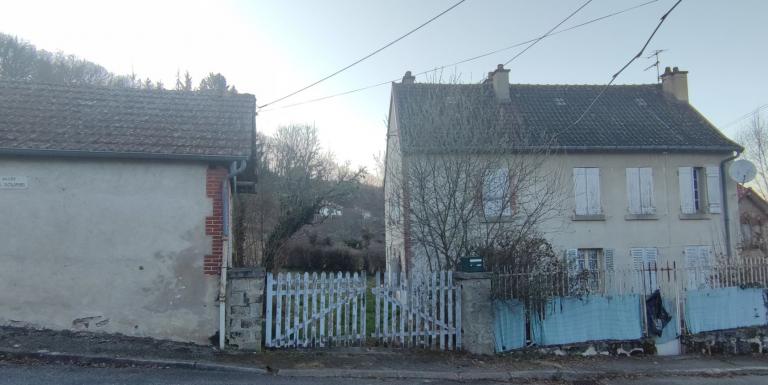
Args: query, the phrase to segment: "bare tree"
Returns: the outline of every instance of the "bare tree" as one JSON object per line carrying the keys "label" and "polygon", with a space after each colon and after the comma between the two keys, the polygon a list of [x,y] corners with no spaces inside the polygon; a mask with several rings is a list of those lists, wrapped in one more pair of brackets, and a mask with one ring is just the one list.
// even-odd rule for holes
{"label": "bare tree", "polygon": [[[410,270],[450,270],[456,268],[461,257],[472,256],[491,249],[506,248],[524,253],[524,245],[535,245],[530,240],[539,237],[539,227],[545,222],[562,214],[563,201],[568,192],[563,183],[562,166],[551,157],[555,142],[520,130],[510,129],[508,121],[500,117],[496,105],[485,107],[458,91],[458,87],[477,87],[478,94],[482,90],[479,85],[437,85],[422,88],[419,102],[398,106],[401,110],[410,108],[417,110],[404,112],[417,116],[419,125],[400,135],[410,135],[411,148],[404,148],[400,167],[389,167],[386,176],[386,198],[389,204],[387,223],[389,232],[403,235],[405,245],[412,253]],[[413,148],[413,142],[422,147]]]}
{"label": "bare tree", "polygon": [[[262,265],[268,270],[277,270],[281,263],[280,254],[289,239],[305,226],[313,224],[317,219],[317,214],[327,203],[344,199],[355,191],[365,176],[365,168],[353,169],[347,164],[337,164],[330,153],[322,150],[316,127],[307,125],[281,126],[267,144],[264,159],[266,167],[258,184],[262,186],[262,192],[269,190],[269,195],[262,198],[265,204],[260,213],[252,214],[263,221],[260,227],[263,251]],[[264,226],[264,213],[270,209],[274,215],[269,219],[272,223],[268,226]]]}
{"label": "bare tree", "polygon": [[743,157],[754,163],[757,169],[757,176],[753,183],[755,188],[763,197],[767,197],[768,191],[768,126],[763,118],[757,112],[750,123],[739,131],[738,136],[738,141],[745,149]]}

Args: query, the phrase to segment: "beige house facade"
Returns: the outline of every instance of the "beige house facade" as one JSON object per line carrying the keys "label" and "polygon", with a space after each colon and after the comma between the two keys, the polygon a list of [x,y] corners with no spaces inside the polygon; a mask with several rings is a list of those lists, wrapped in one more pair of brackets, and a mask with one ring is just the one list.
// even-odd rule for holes
{"label": "beige house facade", "polygon": [[[737,258],[739,242],[739,210],[736,184],[722,172],[742,148],[726,138],[688,103],[687,72],[667,68],[662,84],[610,86],[588,112],[583,113],[601,91],[602,86],[566,85],[522,85],[509,83],[508,71],[499,66],[482,85],[441,85],[416,83],[409,73],[393,87],[388,133],[385,189],[387,219],[387,266],[390,271],[416,271],[430,269],[421,245],[413,235],[414,218],[409,218],[414,202],[406,184],[398,183],[414,164],[429,159],[462,156],[468,153],[505,160],[529,157],[541,180],[513,194],[535,195],[538,184],[555,182],[559,193],[550,215],[536,223],[537,229],[563,258],[587,270],[627,270],[647,266],[697,266],[713,264],[720,259]],[[512,224],[526,221],[526,200],[512,198],[503,220]],[[483,207],[475,225],[480,229],[488,225],[489,191],[482,192]],[[515,170],[509,168],[503,172],[504,184],[515,180]],[[479,116],[477,125],[465,123]],[[433,117],[430,111],[448,118]],[[451,108],[462,111],[452,116]]]}

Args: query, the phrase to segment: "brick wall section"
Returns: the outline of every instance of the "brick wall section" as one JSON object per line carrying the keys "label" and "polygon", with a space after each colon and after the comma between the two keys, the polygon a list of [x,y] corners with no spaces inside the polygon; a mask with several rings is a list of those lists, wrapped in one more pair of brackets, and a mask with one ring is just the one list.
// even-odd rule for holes
{"label": "brick wall section", "polygon": [[207,275],[215,275],[220,274],[220,270],[223,253],[222,223],[223,217],[223,203],[221,197],[221,188],[222,180],[227,177],[228,172],[226,168],[210,166],[207,170],[206,181],[206,194],[212,201],[212,215],[205,218],[205,231],[207,235],[212,237],[212,252],[204,257],[204,273]]}

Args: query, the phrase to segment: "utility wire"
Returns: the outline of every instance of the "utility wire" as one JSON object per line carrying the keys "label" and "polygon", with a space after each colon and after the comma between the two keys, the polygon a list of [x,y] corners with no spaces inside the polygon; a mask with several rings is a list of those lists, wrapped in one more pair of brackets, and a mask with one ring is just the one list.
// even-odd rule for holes
{"label": "utility wire", "polygon": [[[433,68],[415,74],[412,76],[418,76],[473,61],[518,47],[544,38],[549,37],[583,27],[596,22],[612,17],[658,2],[660,0],[652,0],[605,15],[570,27],[521,42],[452,63]],[[316,102],[345,95],[362,91],[381,86],[390,84],[395,81],[400,80],[400,76],[393,79],[334,94],[307,100],[295,103],[264,110],[258,112],[267,112]]]}
{"label": "utility wire", "polygon": [[763,105],[762,105],[753,110],[726,124],[720,127],[721,130],[731,126],[745,119],[758,113],[763,109],[767,107],[768,107],[768,103]]}
{"label": "utility wire", "polygon": [[542,40],[550,35],[556,29],[576,14],[594,0],[587,0],[587,1],[565,18],[549,30],[543,35],[537,38],[530,44],[524,49],[519,52],[506,62],[503,65],[507,65],[517,58],[523,54]]}
{"label": "utility wire", "polygon": [[556,134],[553,138],[554,139],[580,122],[586,115],[605,92],[622,72],[637,59],[641,57],[649,44],[661,26],[670,14],[683,0],[678,0],[662,17],[638,53],[634,56],[622,67],[614,74],[610,80],[602,89],[575,121],[565,128]]}
{"label": "utility wire", "polygon": [[259,108],[265,107],[288,98],[306,90],[326,80],[331,78],[371,57],[396,43],[424,27],[455,8],[467,0],[461,0],[450,7],[410,31],[365,56],[327,76],[289,94],[272,101],[259,106]]}

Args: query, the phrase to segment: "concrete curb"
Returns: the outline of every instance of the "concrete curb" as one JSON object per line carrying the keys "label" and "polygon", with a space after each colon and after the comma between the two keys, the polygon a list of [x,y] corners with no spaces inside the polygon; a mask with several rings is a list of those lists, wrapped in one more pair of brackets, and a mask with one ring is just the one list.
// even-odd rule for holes
{"label": "concrete curb", "polygon": [[100,355],[89,355],[41,351],[35,352],[30,352],[6,349],[0,348],[0,354],[11,357],[21,359],[37,359],[49,362],[76,362],[84,364],[107,364],[143,367],[158,366],[185,369],[207,370],[214,371],[234,371],[261,374],[269,374],[266,370],[254,367],[198,361],[184,360],[154,359],[133,358],[125,357],[116,357]]}
{"label": "concrete curb", "polygon": [[166,367],[184,369],[237,372],[264,375],[275,375],[283,377],[293,377],[381,379],[421,379],[463,381],[480,380],[495,381],[590,380],[626,376],[645,378],[652,377],[686,377],[740,375],[768,375],[768,366],[753,366],[733,368],[688,369],[678,370],[661,369],[652,372],[642,371],[603,371],[560,369],[555,370],[487,371],[481,370],[455,371],[382,370],[352,369],[281,369],[273,372],[250,366],[186,360],[150,359],[64,353],[42,351],[30,352],[0,348],[0,354],[10,357],[22,359],[36,359],[48,362],[65,363],[75,362],[83,364],[105,364],[142,367]]}

